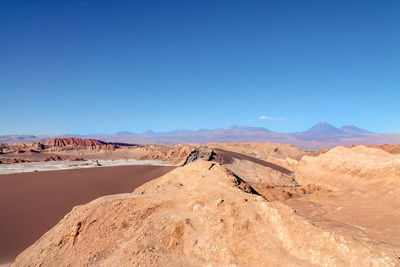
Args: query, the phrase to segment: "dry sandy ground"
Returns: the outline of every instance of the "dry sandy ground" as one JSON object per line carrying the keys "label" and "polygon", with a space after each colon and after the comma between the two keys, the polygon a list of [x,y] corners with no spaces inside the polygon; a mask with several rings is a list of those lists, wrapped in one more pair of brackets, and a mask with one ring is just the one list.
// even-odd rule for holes
{"label": "dry sandy ground", "polygon": [[[338,147],[314,157],[307,156],[291,146],[272,144],[213,144],[214,147],[222,147],[257,157],[284,167],[295,172],[297,183],[306,189],[311,188],[312,194],[299,194],[298,190],[294,192],[292,187],[289,195],[297,197],[286,197],[284,193],[288,192],[287,188],[290,184],[290,179],[281,172],[274,172],[272,168],[267,168],[250,160],[237,160],[241,157],[236,157],[227,167],[244,179],[270,200],[290,200],[285,203],[316,225],[332,231],[353,235],[360,240],[366,240],[378,243],[399,251],[400,245],[400,156],[388,153],[380,149],[362,146],[350,147],[351,148]],[[280,185],[278,188],[263,190],[262,185]],[[295,160],[296,156],[301,156],[299,161]],[[284,151],[288,156],[284,158],[286,154],[277,152]]]}
{"label": "dry sandy ground", "polygon": [[286,203],[318,226],[338,232],[351,234],[361,240],[371,240],[377,243],[390,247],[400,252],[400,155],[393,155],[381,150],[361,146],[351,148],[337,147],[318,157],[304,157],[297,166],[296,173],[298,181],[303,184],[313,183],[331,191],[329,193],[313,194],[300,199],[292,199]]}
{"label": "dry sandy ground", "polygon": [[194,266],[291,266],[395,266],[400,264],[398,256],[390,249],[371,243],[358,241],[349,236],[337,234],[317,228],[298,215],[291,209],[279,202],[267,202],[264,197],[257,195],[251,187],[224,167],[217,163],[200,160],[178,168],[161,177],[153,180],[136,189],[134,193],[103,197],[84,205],[76,207],[32,246],[19,255],[13,266],[25,266],[29,264],[36,266]]}
{"label": "dry sandy ground", "polygon": [[175,167],[159,166],[122,166],[118,167],[109,167],[41,172],[0,175],[0,263],[13,260],[21,251],[29,246],[53,226],[76,205],[81,205],[101,196],[119,193],[129,192],[146,182],[171,171]]}
{"label": "dry sandy ground", "polygon": [[[69,146],[63,147],[37,148],[37,144],[19,144],[0,149],[0,162],[7,162],[8,160],[43,161],[50,157],[59,156],[65,158],[82,158],[86,160],[121,160],[126,159],[149,160],[153,160],[164,161],[174,165],[180,165],[185,160],[187,156],[194,148],[192,145],[151,145],[129,146],[123,146],[110,149],[108,146],[94,147]],[[85,141],[85,139],[80,139],[81,141]]]}
{"label": "dry sandy ground", "polygon": [[77,161],[63,160],[57,161],[35,162],[28,162],[8,164],[0,164],[0,175],[4,174],[8,174],[28,172],[36,172],[49,171],[62,170],[73,169],[101,167],[123,166],[144,165],[171,166],[174,166],[167,162],[148,160],[122,159],[116,160],[91,160]]}
{"label": "dry sandy ground", "polygon": [[[47,266],[68,263],[75,265],[107,265],[115,262],[122,266],[139,264],[152,265],[161,265],[172,262],[176,265],[202,265],[209,263],[216,265],[284,265],[303,266],[316,264],[362,266],[382,266],[399,265],[400,227],[400,155],[393,155],[377,149],[362,146],[350,148],[339,147],[323,153],[307,153],[291,145],[253,143],[237,144],[207,144],[214,149],[214,159],[225,166],[214,163],[191,163],[145,185],[132,194],[102,198],[75,209],[32,247],[21,255],[16,265],[23,266],[30,261]],[[157,160],[165,160],[174,164],[181,164],[194,147],[192,146],[150,146],[112,151],[87,150],[83,151],[56,151],[63,155],[83,153],[86,158],[131,158]],[[63,192],[74,192],[81,184],[77,181],[74,186],[66,187]],[[111,193],[103,192],[84,201],[89,201],[96,197]],[[53,262],[46,254],[57,255]],[[97,187],[96,183],[89,181],[88,186]],[[79,251],[85,251],[87,258],[83,258]],[[41,198],[47,200],[55,196],[49,195]],[[151,176],[148,180],[158,177],[159,173]],[[266,198],[255,197],[257,192]],[[70,210],[70,205],[59,217]],[[120,205],[132,212],[128,214]],[[243,191],[238,195],[234,188]],[[136,239],[141,245],[132,244]],[[77,258],[74,263],[68,257]],[[42,187],[38,186],[34,190],[40,191]],[[31,214],[30,221],[36,217]],[[109,218],[106,222],[101,216]],[[46,230],[58,221],[54,221]],[[98,231],[103,233],[95,237]],[[269,204],[266,200],[275,201]],[[45,201],[39,205],[46,205]]]}

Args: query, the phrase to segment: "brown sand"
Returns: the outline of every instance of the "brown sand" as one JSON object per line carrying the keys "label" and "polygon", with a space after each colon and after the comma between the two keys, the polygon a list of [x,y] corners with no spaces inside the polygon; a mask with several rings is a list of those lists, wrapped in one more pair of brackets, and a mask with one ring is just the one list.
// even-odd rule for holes
{"label": "brown sand", "polygon": [[69,212],[74,206],[84,204],[98,197],[111,194],[131,192],[137,187],[154,178],[161,176],[175,168],[164,166],[119,166],[117,167],[109,167],[41,172],[0,175],[0,263],[12,261],[19,253],[37,240]]}

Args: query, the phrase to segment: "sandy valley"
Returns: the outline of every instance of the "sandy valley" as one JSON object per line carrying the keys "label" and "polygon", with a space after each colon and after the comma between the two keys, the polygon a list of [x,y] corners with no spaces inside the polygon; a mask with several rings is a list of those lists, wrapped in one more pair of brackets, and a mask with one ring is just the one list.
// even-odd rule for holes
{"label": "sandy valley", "polygon": [[[204,145],[141,145],[114,143],[74,138],[52,140],[44,143],[31,143],[1,146],[0,169],[15,164],[42,164],[56,162],[73,166],[73,162],[94,164],[87,168],[51,171],[39,171],[0,175],[1,201],[1,262],[8,262],[18,255],[13,266],[83,266],[151,266],[171,264],[175,266],[225,266],[233,264],[237,266],[310,266],[314,265],[395,266],[400,265],[400,156],[397,149],[391,146],[373,147],[360,146],[335,148],[311,152],[304,151],[294,146],[271,143],[212,143]],[[101,162],[114,162],[132,166],[101,166]]]}

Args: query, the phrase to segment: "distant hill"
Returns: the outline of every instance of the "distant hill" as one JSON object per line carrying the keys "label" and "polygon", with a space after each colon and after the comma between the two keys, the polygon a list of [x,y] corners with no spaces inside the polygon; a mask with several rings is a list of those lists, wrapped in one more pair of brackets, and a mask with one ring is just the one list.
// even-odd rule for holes
{"label": "distant hill", "polygon": [[342,126],[340,129],[345,132],[350,133],[372,133],[368,131],[357,127],[353,125],[345,125],[347,126]]}
{"label": "distant hill", "polygon": [[0,135],[0,143],[12,144],[17,143],[37,142],[44,142],[54,137],[52,136],[48,136],[42,135],[38,136],[32,135]]}
{"label": "distant hill", "polygon": [[346,134],[343,130],[336,128],[333,126],[325,122],[320,122],[306,131],[298,133],[294,133],[291,135],[301,140],[313,141],[317,141],[336,140],[341,138],[345,136]]}
{"label": "distant hill", "polygon": [[107,143],[99,140],[91,139],[85,139],[69,137],[70,138],[55,138],[45,142],[44,145],[47,147],[64,147],[68,146],[83,147],[91,147],[102,146],[107,145]]}
{"label": "distant hill", "polygon": [[[194,143],[200,144],[214,142],[270,142],[292,144],[304,149],[309,149],[309,150],[332,147],[340,145],[348,146],[362,144],[367,145],[400,144],[400,133],[390,133],[386,134],[370,132],[352,125],[344,126],[340,128],[335,127],[326,122],[321,122],[303,132],[285,133],[276,132],[260,127],[234,126],[228,128],[189,130],[176,130],[168,132],[154,132],[149,130],[142,133],[122,132],[111,134],[77,135],[69,134],[58,137],[74,137],[95,139],[110,142],[145,144],[161,144]],[[0,143],[43,142],[55,137],[55,136],[15,135],[7,135],[5,136],[0,136]]]}

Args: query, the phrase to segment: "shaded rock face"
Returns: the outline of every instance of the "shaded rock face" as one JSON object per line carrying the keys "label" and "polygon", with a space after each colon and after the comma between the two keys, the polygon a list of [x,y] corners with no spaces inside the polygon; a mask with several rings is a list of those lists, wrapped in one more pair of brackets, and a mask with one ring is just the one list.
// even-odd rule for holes
{"label": "shaded rock face", "polygon": [[131,194],[115,195],[101,198],[84,205],[76,207],[38,241],[18,256],[13,266],[203,266],[208,264],[212,266],[307,266],[311,265],[340,266],[394,266],[400,263],[396,254],[392,250],[373,244],[358,242],[351,238],[318,229],[296,214],[293,210],[278,202],[271,203],[253,192],[248,184],[239,179],[219,163],[199,160],[175,170],[138,188]]}
{"label": "shaded rock face", "polygon": [[6,153],[4,152],[3,153],[3,149],[5,151],[5,150],[9,149],[9,145],[1,143],[0,144],[0,154]]}
{"label": "shaded rock face", "polygon": [[78,157],[67,157],[59,156],[55,155],[55,156],[48,157],[45,159],[41,161],[62,161],[66,160],[73,161],[84,161],[85,159]]}
{"label": "shaded rock face", "polygon": [[307,185],[306,187],[302,187],[296,180],[296,176],[294,172],[277,164],[247,155],[235,152],[223,150],[219,148],[212,149],[206,146],[200,146],[193,150],[189,155],[183,165],[185,165],[198,160],[214,161],[224,165],[228,169],[235,175],[246,181],[250,185],[260,194],[270,201],[281,200],[286,200],[292,198],[297,198],[314,192],[320,190],[320,187],[316,187],[313,185]]}
{"label": "shaded rock face", "polygon": [[256,158],[263,160],[267,160],[271,157],[279,159],[283,159],[290,158],[295,160],[299,160],[307,153],[302,150],[298,148],[293,145],[286,144],[270,143],[211,143],[206,145],[213,149],[219,149],[238,153],[247,155]]}
{"label": "shaded rock face", "polygon": [[189,164],[190,163],[201,159],[206,161],[210,161],[214,159],[215,159],[216,154],[212,149],[202,146],[203,147],[198,147],[191,152],[187,157],[183,165]]}

